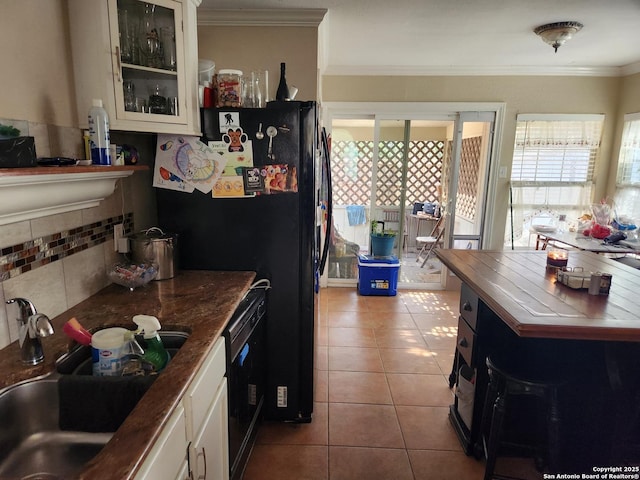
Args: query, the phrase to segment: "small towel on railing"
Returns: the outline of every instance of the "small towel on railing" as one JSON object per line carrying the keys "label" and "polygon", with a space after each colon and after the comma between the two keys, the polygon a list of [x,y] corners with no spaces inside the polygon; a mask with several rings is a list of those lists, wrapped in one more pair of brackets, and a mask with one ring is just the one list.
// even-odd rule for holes
{"label": "small towel on railing", "polygon": [[351,205],[346,207],[347,214],[348,218],[348,222],[350,226],[354,226],[364,224],[366,223],[366,211],[364,206],[356,205]]}

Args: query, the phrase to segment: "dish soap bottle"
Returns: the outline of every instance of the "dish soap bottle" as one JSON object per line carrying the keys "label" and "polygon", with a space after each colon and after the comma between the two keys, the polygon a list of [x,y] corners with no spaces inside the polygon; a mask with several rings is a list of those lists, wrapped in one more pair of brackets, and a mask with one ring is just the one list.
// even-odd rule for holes
{"label": "dish soap bottle", "polygon": [[160,321],[155,317],[148,315],[135,315],[132,320],[138,327],[137,333],[142,333],[146,343],[146,347],[142,358],[152,364],[158,373],[166,366],[169,359],[169,355],[164,346],[157,331],[161,329]]}

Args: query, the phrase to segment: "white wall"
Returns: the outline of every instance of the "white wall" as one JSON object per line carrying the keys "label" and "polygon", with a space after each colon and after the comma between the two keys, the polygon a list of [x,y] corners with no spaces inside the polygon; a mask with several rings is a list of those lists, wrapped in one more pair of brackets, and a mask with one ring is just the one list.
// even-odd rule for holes
{"label": "white wall", "polygon": [[0,42],[2,46],[2,67],[0,73],[0,118],[24,120],[61,126],[77,126],[76,109],[69,39],[69,27],[66,15],[66,0],[3,0],[1,4],[0,25]]}
{"label": "white wall", "polygon": [[280,62],[286,62],[286,78],[289,86],[296,86],[299,90],[296,100],[316,100],[318,88],[317,76],[317,65],[318,31],[317,27],[240,27],[198,26],[198,50],[200,59],[214,60],[217,72],[221,69],[240,69],[247,75],[253,70],[267,70],[269,74],[269,84],[270,100],[274,99],[280,76]]}

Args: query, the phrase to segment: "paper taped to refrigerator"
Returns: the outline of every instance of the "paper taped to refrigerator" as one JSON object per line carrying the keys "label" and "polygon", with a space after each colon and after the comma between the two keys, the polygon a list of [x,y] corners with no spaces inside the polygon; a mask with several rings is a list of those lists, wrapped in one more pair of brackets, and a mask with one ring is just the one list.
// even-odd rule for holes
{"label": "paper taped to refrigerator", "polygon": [[212,149],[195,137],[164,135],[159,135],[156,154],[156,169],[164,181],[167,174],[159,169],[161,168],[176,176],[192,187],[204,193],[209,193],[221,175],[226,164],[227,160],[223,154]]}

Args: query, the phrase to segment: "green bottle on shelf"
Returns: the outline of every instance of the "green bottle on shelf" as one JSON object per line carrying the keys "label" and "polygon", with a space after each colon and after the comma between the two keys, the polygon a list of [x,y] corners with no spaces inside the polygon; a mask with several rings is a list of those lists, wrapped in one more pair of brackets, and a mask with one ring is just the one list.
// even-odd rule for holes
{"label": "green bottle on shelf", "polygon": [[161,328],[161,324],[156,317],[148,315],[135,315],[132,320],[138,327],[136,333],[143,334],[146,344],[142,358],[152,364],[158,373],[165,367],[169,360],[169,354],[166,350],[158,333]]}

